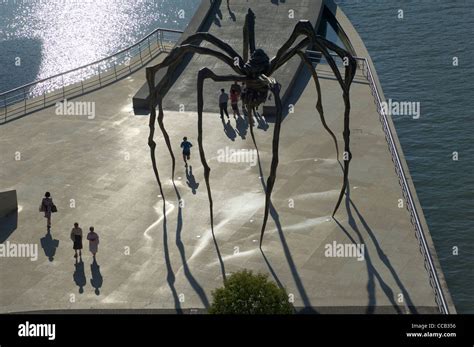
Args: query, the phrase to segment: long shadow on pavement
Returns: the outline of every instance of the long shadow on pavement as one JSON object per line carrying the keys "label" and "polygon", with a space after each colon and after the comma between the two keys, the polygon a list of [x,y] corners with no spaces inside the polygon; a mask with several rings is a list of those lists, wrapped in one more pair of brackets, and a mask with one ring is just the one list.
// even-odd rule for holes
{"label": "long shadow on pavement", "polygon": [[100,271],[100,267],[96,260],[95,256],[93,262],[91,265],[91,271],[92,277],[90,281],[91,285],[95,289],[95,293],[96,295],[100,295],[100,288],[102,287],[103,281],[103,277]]}
{"label": "long shadow on pavement", "polygon": [[[274,221],[283,247],[284,253],[297,288],[304,305],[304,313],[317,313],[315,309],[311,307],[311,303],[300,277],[293,259],[285,237],[282,228],[279,218],[278,214],[271,201],[270,204],[270,214]],[[253,130],[252,125],[250,125],[250,131],[254,145],[256,149],[259,169],[261,183],[263,187],[264,191],[266,191],[266,184],[264,180],[263,172],[260,159],[259,150],[256,141]],[[264,259],[269,269],[276,281],[279,286],[283,288],[282,284],[270,263],[264,254]],[[261,248],[262,255],[264,253]]]}
{"label": "long shadow on pavement", "polygon": [[84,291],[84,286],[85,286],[87,282],[84,269],[84,263],[81,258],[78,262],[76,258],[75,269],[73,276],[73,279],[75,283],[79,288],[79,292],[81,295]]}
{"label": "long shadow on pavement", "polygon": [[[200,298],[204,306],[207,308],[209,307],[209,302],[204,290],[192,274],[189,268],[186,257],[185,248],[181,238],[183,223],[181,201],[181,196],[177,187],[174,179],[175,157],[171,147],[168,147],[173,163],[172,180],[173,185],[178,201],[178,211],[175,242],[180,254],[183,266],[184,273],[188,281]],[[174,285],[175,279],[169,260],[169,254],[167,240],[166,236],[166,261],[168,269],[169,269],[168,274],[169,283],[173,285],[173,290],[175,295]],[[218,248],[217,249],[218,256],[222,266],[223,276],[225,276],[223,265]],[[186,174],[189,182],[188,169],[186,166]],[[190,167],[191,172],[190,175],[192,175],[192,168]],[[165,238],[164,243],[165,245]]]}
{"label": "long shadow on pavement", "polygon": [[226,135],[231,141],[235,141],[237,134],[235,130],[232,126],[229,119],[227,122],[222,118],[221,119],[223,125],[224,131]]}
{"label": "long shadow on pavement", "polygon": [[166,266],[167,270],[167,281],[172,293],[175,305],[175,309],[176,309],[178,313],[182,313],[180,301],[175,286],[175,277],[171,262],[169,251],[168,240],[167,218],[166,211],[166,201],[163,195],[163,248],[165,259]]}
{"label": "long shadow on pavement", "polygon": [[49,229],[43,238],[40,239],[41,248],[42,247],[45,254],[48,258],[50,262],[54,261],[54,257],[56,253],[56,251],[59,245],[59,240],[53,238],[51,233]]}
{"label": "long shadow on pavement", "polygon": [[[389,261],[380,246],[373,232],[355,206],[355,205],[350,198],[350,185],[347,186],[345,204],[348,217],[348,222],[352,230],[357,234],[358,242],[351,236],[347,229],[343,227],[341,223],[335,218],[334,219],[340,228],[354,244],[366,244],[365,240],[353,216],[351,206],[355,211],[366,232],[374,244],[377,250],[377,254],[390,271],[407,302],[407,305],[411,313],[417,313],[409,295]],[[375,278],[379,282],[380,286],[395,310],[399,314],[403,313],[400,307],[395,300],[395,296],[392,290],[385,282],[382,277],[373,264],[369,253],[366,246],[365,251],[365,259],[367,266],[368,280],[367,284],[368,302],[366,312],[368,314],[374,313],[376,307],[375,284]]]}
{"label": "long shadow on pavement", "polygon": [[192,165],[191,167],[190,165],[188,170],[188,166],[186,166],[186,176],[187,180],[186,183],[191,190],[193,195],[196,195],[196,192],[200,184],[197,182],[196,181],[195,177],[193,174],[192,169]]}

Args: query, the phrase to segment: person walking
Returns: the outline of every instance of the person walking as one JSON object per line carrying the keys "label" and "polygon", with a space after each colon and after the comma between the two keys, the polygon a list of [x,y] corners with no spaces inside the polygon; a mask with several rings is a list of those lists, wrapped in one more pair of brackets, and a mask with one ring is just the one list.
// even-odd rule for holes
{"label": "person walking", "polygon": [[229,96],[225,91],[224,89],[221,89],[221,93],[219,96],[219,105],[221,117],[222,120],[224,116],[224,112],[226,114],[227,118],[229,118],[228,109],[227,111]]}
{"label": "person walking", "polygon": [[87,240],[89,240],[89,249],[93,256],[94,260],[95,260],[96,253],[98,252],[99,239],[99,235],[94,231],[94,227],[92,226],[88,229],[90,230],[87,236]]}
{"label": "person walking", "polygon": [[242,88],[239,84],[238,81],[235,81],[234,84],[231,85],[230,92],[234,91],[237,92],[237,93],[240,98],[240,94],[242,93]]}
{"label": "person walking", "polygon": [[190,160],[191,154],[191,147],[194,145],[188,141],[187,137],[183,137],[183,140],[180,147],[182,148],[183,159],[185,163],[185,166],[187,166],[187,160]]}
{"label": "person walking", "polygon": [[235,90],[231,90],[230,93],[231,105],[233,113],[234,118],[240,117],[240,113],[238,105],[239,97],[239,93]]}
{"label": "person walking", "polygon": [[73,248],[75,251],[74,259],[78,257],[78,250],[80,259],[82,256],[82,252],[81,252],[83,247],[82,242],[83,233],[81,228],[80,228],[78,222],[74,223],[74,227],[71,231],[70,237],[73,242]]}
{"label": "person walking", "polygon": [[42,200],[39,211],[44,213],[44,217],[47,218],[47,230],[49,231],[51,228],[51,214],[57,212],[57,209],[53,202],[50,192],[46,192],[44,197]]}

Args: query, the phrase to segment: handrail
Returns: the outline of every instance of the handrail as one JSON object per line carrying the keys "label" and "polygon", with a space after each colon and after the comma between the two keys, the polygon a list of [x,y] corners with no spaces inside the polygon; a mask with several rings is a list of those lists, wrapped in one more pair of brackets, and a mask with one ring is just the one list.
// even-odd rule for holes
{"label": "handrail", "polygon": [[[411,217],[411,221],[415,229],[415,233],[419,242],[420,250],[424,258],[425,266],[428,265],[427,269],[429,276],[431,285],[435,293],[435,300],[441,313],[446,314],[450,314],[444,293],[441,287],[437,272],[425,235],[414,201],[405,173],[403,166],[401,162],[399,152],[395,143],[390,125],[384,107],[382,107],[382,102],[378,88],[374,78],[370,64],[367,58],[353,57],[358,61],[364,63],[367,74],[366,76],[373,94],[383,128],[389,147],[402,190],[404,197],[407,202],[407,207]],[[311,51],[306,51],[311,54],[321,54],[321,52]]]}
{"label": "handrail", "polygon": [[381,101],[380,95],[370,66],[368,60],[364,57],[367,68],[367,76],[375,97],[379,114],[383,120],[384,128],[392,153],[392,159],[396,159],[397,172],[402,183],[402,189],[404,189],[408,199],[409,212],[415,220],[414,226],[424,254],[425,262],[428,262],[430,279],[433,279],[435,287],[434,290],[441,302],[438,303],[441,313],[450,314],[449,309],[442,289],[439,280],[432,256],[426,240],[424,231],[411,193],[401,161],[397,147],[394,140],[391,128],[387,119],[387,115]]}
{"label": "handrail", "polygon": [[[109,56],[88,64],[39,80],[15,88],[0,94],[0,124],[54,104],[69,97],[75,97],[104,86],[126,76],[142,67],[159,53],[167,51],[178,41],[184,31],[162,28],[157,28],[137,42]],[[98,81],[94,81],[93,77],[98,77]],[[71,77],[69,82],[65,76]]]}

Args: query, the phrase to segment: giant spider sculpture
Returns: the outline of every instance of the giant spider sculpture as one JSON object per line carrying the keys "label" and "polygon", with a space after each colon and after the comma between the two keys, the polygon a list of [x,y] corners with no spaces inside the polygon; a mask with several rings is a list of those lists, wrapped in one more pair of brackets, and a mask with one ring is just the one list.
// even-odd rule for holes
{"label": "giant spider sculpture", "polygon": [[[202,68],[198,74],[197,96],[198,114],[198,144],[200,157],[203,167],[209,202],[211,230],[215,242],[214,229],[213,202],[210,184],[210,168],[207,162],[203,145],[203,87],[205,79],[211,79],[216,82],[237,81],[246,83],[246,89],[242,96],[244,110],[249,118],[251,132],[253,125],[253,118],[258,107],[267,101],[270,91],[273,95],[276,107],[276,115],[272,147],[272,158],[270,174],[267,180],[266,189],[264,217],[261,229],[260,242],[261,248],[270,208],[272,191],[274,186],[279,159],[279,141],[282,118],[282,103],[280,97],[280,86],[272,76],[278,69],[297,54],[310,70],[318,93],[317,110],[324,126],[334,140],[338,158],[339,154],[336,137],[326,124],[322,105],[320,84],[315,69],[303,50],[308,47],[318,49],[326,59],[342,89],[345,106],[343,140],[344,138],[344,150],[343,183],[333,214],[337,212],[347,187],[349,166],[352,156],[350,150],[350,131],[349,127],[350,105],[349,91],[356,71],[356,61],[351,54],[333,43],[318,35],[309,21],[302,20],[297,23],[291,36],[278,51],[276,56],[272,59],[261,49],[256,49],[255,38],[255,15],[249,8],[243,31],[243,56],[239,55],[231,46],[209,33],[201,32],[189,37],[171,51],[163,61],[155,66],[145,69],[150,93],[149,144],[154,172],[163,198],[163,191],[156,163],[155,152],[156,144],[154,140],[155,123],[157,119],[172,159],[172,177],[174,183],[175,167],[175,158],[171,147],[171,143],[163,122],[164,115],[162,102],[173,82],[173,75],[185,55],[189,53],[195,53],[212,56],[222,61],[236,72],[236,75],[217,75],[207,68]],[[343,78],[330,52],[334,52],[344,61],[345,69]],[[155,73],[164,68],[168,69],[162,80],[155,87]],[[208,42],[223,52],[197,45],[203,41]],[[292,46],[299,37],[304,37],[299,43]],[[155,112],[158,105],[158,120]]]}

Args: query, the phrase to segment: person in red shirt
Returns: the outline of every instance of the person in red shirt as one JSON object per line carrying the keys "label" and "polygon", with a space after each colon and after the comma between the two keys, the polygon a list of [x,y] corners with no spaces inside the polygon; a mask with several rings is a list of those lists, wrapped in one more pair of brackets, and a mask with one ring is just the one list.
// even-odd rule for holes
{"label": "person in red shirt", "polygon": [[240,117],[240,113],[238,105],[239,98],[239,94],[236,90],[232,90],[232,88],[230,92],[231,105],[233,112],[234,117],[235,119],[237,115],[238,116]]}

